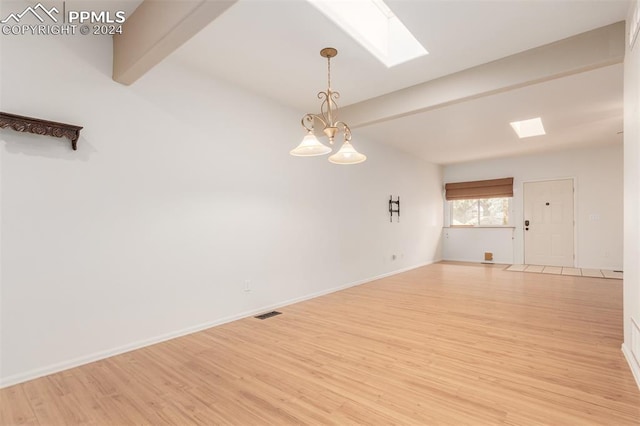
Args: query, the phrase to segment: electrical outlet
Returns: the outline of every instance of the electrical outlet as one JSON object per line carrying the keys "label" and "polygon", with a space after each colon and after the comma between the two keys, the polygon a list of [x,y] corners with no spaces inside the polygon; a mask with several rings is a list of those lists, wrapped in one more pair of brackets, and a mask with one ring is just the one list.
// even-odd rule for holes
{"label": "electrical outlet", "polygon": [[252,291],[251,282],[250,280],[245,280],[244,283],[244,292],[248,292],[247,293]]}

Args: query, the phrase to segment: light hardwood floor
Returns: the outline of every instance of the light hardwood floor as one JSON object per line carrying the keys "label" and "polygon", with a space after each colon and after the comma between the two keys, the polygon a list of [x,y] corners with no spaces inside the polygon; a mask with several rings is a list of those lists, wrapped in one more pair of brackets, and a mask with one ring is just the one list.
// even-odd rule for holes
{"label": "light hardwood floor", "polygon": [[280,309],[283,314],[263,321],[249,318],[15,386],[0,390],[1,424],[118,424],[229,424],[246,425],[269,424],[439,424],[464,425],[502,424],[515,425],[640,425],[640,393],[621,354],[622,326],[622,282],[593,278],[507,272],[498,267],[440,263]]}

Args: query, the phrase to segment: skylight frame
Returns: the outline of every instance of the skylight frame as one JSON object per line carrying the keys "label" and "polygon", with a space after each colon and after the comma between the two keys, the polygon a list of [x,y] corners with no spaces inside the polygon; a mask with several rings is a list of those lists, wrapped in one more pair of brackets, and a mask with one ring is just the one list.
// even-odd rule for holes
{"label": "skylight frame", "polygon": [[538,136],[547,135],[542,122],[541,117],[537,117],[530,119],[511,122],[510,123],[511,126],[516,133],[519,138],[521,139]]}
{"label": "skylight frame", "polygon": [[383,0],[306,0],[311,4],[372,54],[388,68],[404,63],[423,56],[429,53],[386,4]]}

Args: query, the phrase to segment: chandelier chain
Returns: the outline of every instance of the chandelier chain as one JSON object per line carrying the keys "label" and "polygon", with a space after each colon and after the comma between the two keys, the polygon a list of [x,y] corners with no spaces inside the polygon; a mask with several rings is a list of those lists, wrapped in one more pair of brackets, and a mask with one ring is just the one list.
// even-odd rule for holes
{"label": "chandelier chain", "polygon": [[331,58],[329,57],[327,58],[328,62],[328,88],[331,89],[331,62],[330,64]]}

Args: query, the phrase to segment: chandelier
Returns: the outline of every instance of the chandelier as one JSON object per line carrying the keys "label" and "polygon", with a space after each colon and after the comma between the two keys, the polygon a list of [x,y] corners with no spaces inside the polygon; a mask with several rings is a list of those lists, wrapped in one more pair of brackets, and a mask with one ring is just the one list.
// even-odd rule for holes
{"label": "chandelier", "polygon": [[320,114],[308,114],[304,115],[301,121],[303,127],[307,132],[307,134],[296,148],[290,151],[291,155],[305,157],[323,155],[332,152],[332,148],[320,142],[314,133],[314,124],[316,120],[324,126],[323,133],[328,137],[330,146],[334,144],[334,139],[338,132],[342,131],[344,139],[344,143],[338,151],[327,159],[331,162],[344,165],[357,164],[366,161],[366,156],[356,151],[351,142],[351,131],[348,125],[341,121],[337,121],[337,111],[338,107],[336,101],[340,96],[339,92],[331,90],[331,59],[337,55],[337,50],[333,48],[324,48],[319,52],[322,57],[327,58],[328,66],[328,88],[326,92],[319,92],[317,96],[322,101]]}

